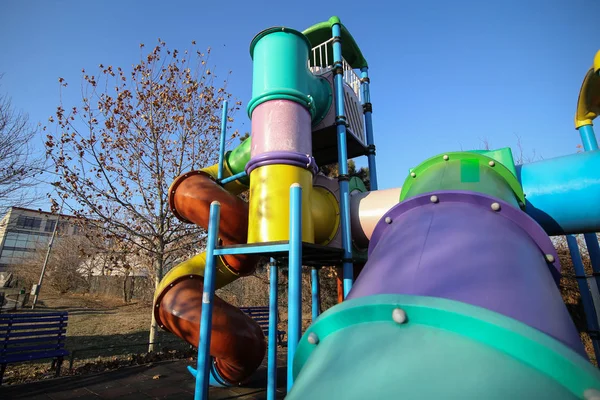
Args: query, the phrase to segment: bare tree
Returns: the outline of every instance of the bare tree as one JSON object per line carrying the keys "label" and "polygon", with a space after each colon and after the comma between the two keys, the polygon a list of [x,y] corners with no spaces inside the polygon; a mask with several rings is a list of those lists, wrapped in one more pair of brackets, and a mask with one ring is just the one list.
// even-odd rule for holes
{"label": "bare tree", "polygon": [[37,134],[37,130],[31,126],[27,114],[14,110],[11,100],[6,94],[0,94],[0,213],[4,213],[9,206],[27,206],[40,198],[33,195],[31,190],[39,181],[35,178],[42,172],[43,166],[41,158],[35,156],[34,150],[31,145]]}
{"label": "bare tree", "polygon": [[[189,256],[199,249],[204,236],[200,229],[177,220],[168,208],[168,187],[175,177],[187,171],[213,164],[218,160],[221,109],[223,101],[232,97],[227,91],[227,79],[218,81],[213,69],[208,66],[209,48],[204,54],[193,47],[190,51],[169,50],[161,39],[147,55],[142,53],[140,61],[128,72],[119,67],[100,65],[98,75],[83,73],[81,105],[74,107],[58,106],[56,113],[50,120],[55,130],[44,128],[47,133],[46,150],[55,165],[55,171],[59,178],[56,183],[60,196],[69,199],[75,215],[93,219],[109,239],[129,245],[130,252],[149,261],[148,270],[152,271],[157,286],[166,269],[183,257]],[[154,342],[157,329],[154,319],[150,330],[150,342]],[[241,103],[237,101],[229,114],[229,123]],[[68,85],[60,77],[61,91]],[[235,131],[228,140],[236,136]]]}
{"label": "bare tree", "polygon": [[[80,267],[90,255],[90,242],[83,236],[64,236],[58,238],[54,244],[48,262],[45,274],[44,283],[55,291],[62,294],[77,289],[84,289],[88,286]],[[38,281],[40,274],[40,267],[44,262],[47,252],[47,247],[42,245],[39,248],[20,264],[9,267],[9,271],[13,273],[19,281],[29,287]]]}
{"label": "bare tree", "polygon": [[[537,155],[534,148],[528,156],[525,152],[522,143],[521,136],[515,133],[516,142],[516,147],[511,147],[515,164],[520,165],[525,163],[529,163],[541,160],[544,157]],[[491,143],[487,138],[482,138],[484,139],[480,139],[481,143],[482,150],[492,150]],[[462,145],[461,148],[462,151]]]}

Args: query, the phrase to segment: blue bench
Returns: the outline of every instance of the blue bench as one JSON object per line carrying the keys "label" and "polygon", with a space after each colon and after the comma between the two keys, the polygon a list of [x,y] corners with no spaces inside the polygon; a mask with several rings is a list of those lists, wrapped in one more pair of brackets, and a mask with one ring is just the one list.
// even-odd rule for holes
{"label": "blue bench", "polygon": [[5,371],[8,364],[41,359],[53,359],[52,368],[56,367],[55,376],[59,376],[61,367],[64,358],[70,354],[64,349],[68,316],[68,312],[48,312],[46,313],[26,313],[0,314],[0,386]]}
{"label": "blue bench", "polygon": [[[259,306],[257,307],[239,307],[241,311],[242,311],[256,321],[262,329],[265,336],[268,340],[269,324],[269,306]],[[286,332],[285,331],[277,330],[277,341],[279,345],[283,345],[283,339]]]}

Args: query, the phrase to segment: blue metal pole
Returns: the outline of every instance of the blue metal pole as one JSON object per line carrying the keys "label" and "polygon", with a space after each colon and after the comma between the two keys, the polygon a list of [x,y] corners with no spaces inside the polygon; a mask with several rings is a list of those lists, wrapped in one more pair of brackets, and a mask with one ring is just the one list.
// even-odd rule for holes
{"label": "blue metal pole", "polygon": [[311,282],[312,304],[312,321],[314,322],[318,317],[320,313],[320,288],[319,275],[319,271],[317,267],[312,267],[311,272]]}
{"label": "blue metal pole", "polygon": [[270,289],[269,304],[269,323],[268,346],[268,363],[267,400],[276,400],[277,380],[277,345],[278,323],[278,268],[275,260],[271,257],[270,264],[270,276],[269,285]]}
{"label": "blue metal pole", "polygon": [[568,246],[573,263],[576,277],[580,291],[582,304],[586,318],[589,333],[592,340],[594,351],[597,358],[600,356],[600,345],[598,341],[598,333],[599,329],[597,317],[593,302],[590,293],[584,268],[576,238],[572,235],[567,235],[566,237]]}
{"label": "blue metal pole", "polygon": [[[600,291],[600,279],[598,275],[600,275],[600,245],[597,237],[595,233],[586,233],[584,236],[593,271],[595,274],[595,281]],[[585,125],[578,128],[584,151],[594,151],[599,149],[597,140],[594,133],[593,124]]]}
{"label": "blue metal pole", "polygon": [[584,238],[588,252],[592,269],[594,273],[594,279],[600,292],[600,246],[597,237],[595,233],[588,233],[584,234]]}
{"label": "blue metal pole", "polygon": [[362,100],[365,125],[366,137],[368,149],[368,154],[367,152],[369,170],[370,188],[371,191],[378,189],[377,174],[376,168],[375,149],[372,120],[372,106],[370,98],[370,80],[368,76],[368,67],[363,67],[361,70],[361,78]]}
{"label": "blue metal pole", "polygon": [[301,290],[302,282],[302,199],[302,187],[297,183],[293,183],[290,188],[290,223],[289,240],[288,303],[288,341],[287,376],[287,388],[288,394],[291,389],[293,384],[293,361],[298,343],[301,337],[302,319],[302,312],[301,308],[302,304]]}
{"label": "blue metal pole", "polygon": [[212,321],[213,303],[215,287],[215,260],[214,251],[217,244],[219,220],[220,216],[220,203],[217,201],[213,201],[210,206],[210,212],[208,230],[208,236],[206,253],[206,262],[204,274],[204,279],[202,301],[202,311],[200,325],[197,366],[195,393],[194,400],[203,400],[208,399],[208,391],[210,364],[211,360],[210,355],[210,346]]}
{"label": "blue metal pole", "polygon": [[599,149],[597,140],[594,132],[593,125],[584,125],[578,128],[582,142],[583,147],[585,151],[593,151]]}
{"label": "blue metal pole", "polygon": [[346,126],[346,121],[344,100],[343,77],[342,48],[341,41],[341,25],[336,23],[332,26],[334,67],[334,82],[336,97],[336,115],[339,174],[341,222],[342,232],[342,243],[344,251],[343,260],[343,277],[344,299],[352,288],[353,280],[352,247],[350,217],[350,206],[347,147]]}
{"label": "blue metal pole", "polygon": [[218,180],[221,180],[223,176],[223,167],[225,147],[225,143],[227,127],[227,123],[228,101],[224,99],[222,112],[221,125],[220,146],[219,153],[218,176]]}
{"label": "blue metal pole", "polygon": [[220,181],[221,184],[224,185],[230,182],[244,177],[248,175],[245,173],[247,172],[243,171],[239,173],[228,177],[221,180]]}

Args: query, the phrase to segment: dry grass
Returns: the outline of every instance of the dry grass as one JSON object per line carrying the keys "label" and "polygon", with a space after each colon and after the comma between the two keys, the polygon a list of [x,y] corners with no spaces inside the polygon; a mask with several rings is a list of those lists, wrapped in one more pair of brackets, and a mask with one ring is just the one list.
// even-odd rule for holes
{"label": "dry grass", "polygon": [[[560,283],[561,294],[569,312],[579,332],[586,351],[593,365],[597,365],[597,360],[593,348],[592,342],[589,335],[585,333],[587,324],[585,315],[581,301],[581,298],[577,281],[575,277],[575,273],[570,255],[566,246],[558,246],[557,250],[562,268],[562,277]],[[582,257],[587,276],[592,274],[592,270],[589,257]]]}
{"label": "dry grass", "polygon": [[[74,356],[73,372],[68,370],[69,359],[64,361],[62,375],[79,374],[101,371],[125,365],[130,365],[168,358],[189,357],[189,347],[179,339],[169,334],[162,335],[161,347],[163,351],[150,355],[146,353],[151,314],[151,304],[137,302],[125,304],[120,300],[87,295],[47,293],[43,291],[37,310],[65,310],[69,312],[66,347]],[[31,362],[8,365],[3,381],[7,384],[21,383],[52,377],[51,360],[40,362]]]}

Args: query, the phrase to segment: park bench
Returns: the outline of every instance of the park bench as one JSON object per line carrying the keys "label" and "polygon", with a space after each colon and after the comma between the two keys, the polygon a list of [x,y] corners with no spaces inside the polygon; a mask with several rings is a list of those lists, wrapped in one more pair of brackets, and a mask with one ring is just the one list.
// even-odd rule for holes
{"label": "park bench", "polygon": [[52,368],[56,367],[55,376],[59,376],[61,367],[64,357],[70,353],[64,349],[68,316],[68,312],[46,312],[44,313],[24,313],[0,314],[0,386],[5,371],[8,364],[43,359],[53,359]]}
{"label": "park bench", "polygon": [[[241,312],[242,311],[256,321],[263,331],[264,335],[268,338],[269,326],[269,306],[259,306],[257,307],[240,307]],[[283,345],[283,338],[286,332],[285,331],[277,330],[277,341],[279,345]]]}

